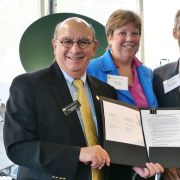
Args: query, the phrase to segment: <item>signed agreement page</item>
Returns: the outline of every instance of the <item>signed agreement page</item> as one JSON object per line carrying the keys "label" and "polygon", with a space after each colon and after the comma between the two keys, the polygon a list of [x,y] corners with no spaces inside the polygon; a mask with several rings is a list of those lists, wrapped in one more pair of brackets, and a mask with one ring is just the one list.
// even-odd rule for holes
{"label": "signed agreement page", "polygon": [[105,120],[105,124],[106,140],[119,142],[131,144],[140,146],[144,146],[144,141],[142,131],[139,111],[120,105],[105,101],[103,101],[104,113]]}
{"label": "signed agreement page", "polygon": [[148,110],[141,110],[141,113],[143,126],[147,150],[149,150],[149,147],[180,147],[180,110],[157,110],[157,114],[150,114],[150,111]]}

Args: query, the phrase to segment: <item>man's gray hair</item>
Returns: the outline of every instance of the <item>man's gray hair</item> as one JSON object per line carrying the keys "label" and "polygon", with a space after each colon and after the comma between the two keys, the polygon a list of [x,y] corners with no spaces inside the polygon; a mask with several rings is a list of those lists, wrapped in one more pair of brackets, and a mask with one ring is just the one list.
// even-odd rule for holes
{"label": "man's gray hair", "polygon": [[[56,27],[54,33],[54,39],[57,40],[58,38],[58,31],[60,27],[64,21],[59,23],[56,25]],[[91,24],[88,24],[92,32],[93,38],[92,36],[93,39],[91,40],[95,41],[96,40],[95,35],[95,31]]]}
{"label": "man's gray hair", "polygon": [[180,14],[180,10],[178,10],[175,16],[174,23],[174,28],[176,32],[177,30],[178,18]]}

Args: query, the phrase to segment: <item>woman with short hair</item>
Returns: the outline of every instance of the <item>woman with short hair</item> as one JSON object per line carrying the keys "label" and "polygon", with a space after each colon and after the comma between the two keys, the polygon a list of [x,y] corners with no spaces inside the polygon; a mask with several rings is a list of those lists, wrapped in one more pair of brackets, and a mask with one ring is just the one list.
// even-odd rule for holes
{"label": "woman with short hair", "polygon": [[[158,106],[156,98],[153,89],[152,85],[153,75],[152,70],[142,64],[135,56],[139,48],[140,43],[141,31],[141,27],[142,25],[140,17],[132,11],[119,9],[112,13],[109,18],[106,24],[105,29],[107,37],[108,42],[108,46],[107,50],[104,55],[99,58],[100,59],[91,60],[87,69],[87,73],[105,82],[107,82],[108,75],[123,76],[128,78],[127,83],[128,85],[127,90],[123,89],[117,89],[118,100],[140,107],[152,107],[152,105]],[[161,165],[157,164],[150,163],[146,163],[147,168],[132,167],[140,176],[144,178],[148,178],[160,172],[163,172],[164,170]]]}

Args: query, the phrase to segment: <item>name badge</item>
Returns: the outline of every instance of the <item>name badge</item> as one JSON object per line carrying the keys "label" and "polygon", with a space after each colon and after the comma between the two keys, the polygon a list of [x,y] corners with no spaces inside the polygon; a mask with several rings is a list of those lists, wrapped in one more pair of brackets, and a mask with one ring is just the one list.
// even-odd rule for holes
{"label": "name badge", "polygon": [[66,115],[70,114],[72,112],[81,106],[81,105],[78,100],[77,100],[73,102],[67,106],[62,109],[65,114]]}
{"label": "name badge", "polygon": [[169,79],[164,81],[163,83],[164,87],[164,90],[165,94],[179,86],[180,86],[180,78],[178,73],[177,75],[176,75],[173,77]]}
{"label": "name badge", "polygon": [[107,83],[112,86],[116,89],[121,90],[128,90],[128,77],[121,76],[111,75],[107,75]]}

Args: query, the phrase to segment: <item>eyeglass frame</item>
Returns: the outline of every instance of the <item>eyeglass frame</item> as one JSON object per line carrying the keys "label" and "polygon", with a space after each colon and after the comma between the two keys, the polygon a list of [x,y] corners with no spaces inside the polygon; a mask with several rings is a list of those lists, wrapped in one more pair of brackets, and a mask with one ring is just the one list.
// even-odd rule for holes
{"label": "eyeglass frame", "polygon": [[[92,41],[93,42],[95,41],[93,40],[90,42],[89,41],[87,47],[83,48],[79,46],[79,42],[77,41],[72,41],[72,43],[70,47],[66,47],[63,45],[63,41],[59,41],[58,39],[55,40],[58,41],[60,43],[62,43],[63,47],[67,48],[71,48],[74,44],[76,42],[78,44],[79,48],[84,49],[88,47],[90,43],[91,45]],[[64,41],[65,41],[65,40],[64,39]]]}

